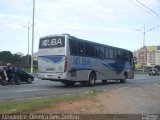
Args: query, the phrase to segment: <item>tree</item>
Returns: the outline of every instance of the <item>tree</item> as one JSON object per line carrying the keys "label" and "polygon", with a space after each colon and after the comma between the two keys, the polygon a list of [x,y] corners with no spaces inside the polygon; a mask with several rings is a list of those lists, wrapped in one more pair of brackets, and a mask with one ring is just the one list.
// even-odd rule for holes
{"label": "tree", "polygon": [[[0,65],[6,65],[8,62],[15,65],[26,66],[31,64],[31,55],[21,56],[23,55],[17,54],[13,54],[9,51],[4,51],[0,52]],[[34,61],[34,65],[37,65],[37,61]]]}
{"label": "tree", "polygon": [[12,60],[13,58],[13,63],[15,64],[19,64],[20,63],[20,59],[21,55],[15,54],[14,53]]}
{"label": "tree", "polygon": [[17,54],[13,54],[9,51],[4,51],[0,52],[0,60],[1,64],[6,65],[6,63],[9,63],[7,62],[14,64],[19,64],[20,62],[20,58],[21,56]]}
{"label": "tree", "polygon": [[10,51],[3,51],[1,52],[0,53],[0,62],[1,60],[2,64],[6,64],[8,62],[12,63],[13,57],[13,56]]}

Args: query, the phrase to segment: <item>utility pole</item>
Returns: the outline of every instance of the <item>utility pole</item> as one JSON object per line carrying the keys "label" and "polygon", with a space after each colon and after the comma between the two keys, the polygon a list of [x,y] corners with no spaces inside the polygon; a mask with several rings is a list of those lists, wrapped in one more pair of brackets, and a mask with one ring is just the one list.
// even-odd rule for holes
{"label": "utility pole", "polygon": [[144,33],[143,42],[143,49],[145,45],[145,37],[146,31],[145,30],[145,26],[144,24],[144,28],[143,35]]}
{"label": "utility pole", "polygon": [[143,31],[139,30],[141,29],[134,30],[136,31],[144,33],[143,34],[143,46],[144,48],[145,44],[146,33],[150,32],[154,30],[159,27],[158,25],[152,28],[146,30],[146,26],[144,24]]}
{"label": "utility pole", "polygon": [[33,0],[33,9],[32,22],[32,43],[31,56],[31,73],[33,73],[33,59],[34,61],[33,57],[34,45],[34,22],[35,8],[35,0]]}
{"label": "utility pole", "polygon": [[146,33],[145,26],[144,24],[144,28],[143,35],[144,33],[143,40],[143,49],[142,47],[143,53],[142,66],[142,71],[144,74],[145,66],[144,68],[145,62],[145,50],[146,52],[145,47],[145,37]]}
{"label": "utility pole", "polygon": [[29,25],[29,21],[28,23],[28,29],[27,27],[28,33],[28,60],[27,61],[29,66],[29,32],[30,28]]}
{"label": "utility pole", "polygon": [[28,52],[27,63],[29,66],[29,40],[30,42],[29,38],[30,34],[29,35],[30,29],[30,25],[28,20],[28,25],[27,26],[23,25],[22,26],[22,27],[27,29],[27,33],[28,43]]}

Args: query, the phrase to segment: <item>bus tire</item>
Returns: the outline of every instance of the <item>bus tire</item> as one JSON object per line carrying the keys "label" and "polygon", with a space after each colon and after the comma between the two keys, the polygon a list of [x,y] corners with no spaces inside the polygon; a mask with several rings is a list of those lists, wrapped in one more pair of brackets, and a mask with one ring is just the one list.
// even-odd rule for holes
{"label": "bus tire", "polygon": [[126,83],[127,76],[128,76],[126,72],[125,72],[123,76],[123,79],[120,80],[121,83]]}
{"label": "bus tire", "polygon": [[88,86],[92,86],[91,87],[95,85],[96,77],[95,73],[92,72],[89,77]]}

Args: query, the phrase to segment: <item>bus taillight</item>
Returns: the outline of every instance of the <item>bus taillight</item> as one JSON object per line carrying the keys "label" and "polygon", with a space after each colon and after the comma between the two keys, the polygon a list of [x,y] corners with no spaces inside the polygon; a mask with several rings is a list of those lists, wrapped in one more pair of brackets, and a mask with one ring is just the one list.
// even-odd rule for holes
{"label": "bus taillight", "polygon": [[68,71],[67,70],[67,57],[65,56],[64,68],[64,72]]}

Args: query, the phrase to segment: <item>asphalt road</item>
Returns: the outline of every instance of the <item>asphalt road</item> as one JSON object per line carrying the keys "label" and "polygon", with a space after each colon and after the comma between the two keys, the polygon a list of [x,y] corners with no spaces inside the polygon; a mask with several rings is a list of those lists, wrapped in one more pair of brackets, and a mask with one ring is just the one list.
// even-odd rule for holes
{"label": "asphalt road", "polygon": [[128,81],[125,83],[120,83],[115,81],[111,81],[105,85],[100,82],[102,81],[97,82],[95,86],[93,87],[85,87],[77,83],[74,87],[67,87],[62,84],[57,82],[47,81],[42,80],[35,78],[35,81],[31,84],[26,84],[26,83],[19,85],[13,84],[9,84],[5,86],[1,86],[0,84],[0,102],[6,102],[16,100],[16,101],[21,100],[31,99],[35,99],[43,97],[52,97],[60,95],[64,95],[80,93],[86,93],[93,90],[101,91],[118,90],[116,89],[131,88],[145,86],[159,86],[160,88],[160,77],[158,76],[153,76],[149,77],[148,75],[135,75],[135,79],[126,80]]}

